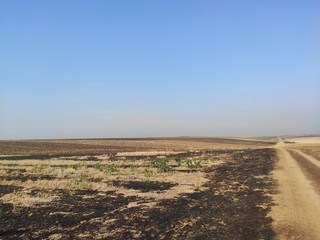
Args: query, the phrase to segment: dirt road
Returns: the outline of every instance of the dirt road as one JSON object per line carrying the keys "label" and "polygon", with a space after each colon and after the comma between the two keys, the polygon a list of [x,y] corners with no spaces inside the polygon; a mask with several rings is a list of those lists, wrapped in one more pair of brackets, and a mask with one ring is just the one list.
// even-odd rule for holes
{"label": "dirt road", "polygon": [[278,192],[274,196],[274,200],[275,204],[271,212],[271,216],[274,220],[273,227],[277,235],[277,239],[320,239],[320,172],[319,161],[299,151],[295,151],[287,150],[284,143],[281,140],[275,147],[277,150],[279,159],[273,174],[274,179],[278,182]]}

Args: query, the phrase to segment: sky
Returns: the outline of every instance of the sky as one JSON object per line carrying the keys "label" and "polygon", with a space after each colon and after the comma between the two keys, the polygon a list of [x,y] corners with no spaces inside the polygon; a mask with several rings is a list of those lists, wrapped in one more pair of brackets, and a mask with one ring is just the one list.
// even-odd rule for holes
{"label": "sky", "polygon": [[281,0],[260,1],[250,0],[207,1],[173,0],[150,1],[50,0],[46,1],[0,0],[0,139],[84,138],[188,136],[264,136],[294,134],[320,134],[320,1],[304,0],[297,1]]}

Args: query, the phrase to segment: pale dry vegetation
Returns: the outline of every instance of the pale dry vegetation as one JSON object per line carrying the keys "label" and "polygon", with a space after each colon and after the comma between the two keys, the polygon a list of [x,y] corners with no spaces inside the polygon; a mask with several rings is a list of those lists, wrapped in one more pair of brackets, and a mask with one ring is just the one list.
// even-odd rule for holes
{"label": "pale dry vegetation", "polygon": [[[39,191],[38,196],[34,197],[39,201],[32,201],[35,203],[41,202],[40,193],[47,193],[57,189],[70,191],[91,189],[101,192],[116,191],[127,196],[132,196],[151,197],[158,201],[158,199],[171,198],[182,193],[189,193],[204,188],[203,185],[207,180],[204,172],[200,170],[218,163],[227,158],[226,154],[215,155],[194,153],[194,155],[182,157],[180,156],[163,156],[135,158],[121,156],[116,159],[111,159],[107,155],[95,156],[81,156],[77,161],[75,156],[70,160],[67,158],[55,158],[47,160],[4,160],[0,162],[1,179],[0,184],[3,185],[21,187],[21,191],[17,191],[13,193],[7,194],[0,198],[4,202],[9,202],[18,205],[30,205],[32,203],[30,193],[33,189]],[[152,181],[160,183],[165,181],[174,185],[163,194],[163,190],[157,193],[148,191],[142,192],[141,191],[124,187],[123,184],[130,181],[139,182],[145,182]],[[42,201],[47,201],[54,198],[45,197]]]}
{"label": "pale dry vegetation", "polygon": [[[232,238],[236,236],[271,236],[272,234],[266,215],[270,204],[270,199],[267,195],[270,184],[268,174],[272,168],[274,152],[270,149],[256,149],[259,145],[270,146],[266,143],[245,140],[245,144],[240,147],[236,145],[243,140],[231,140],[228,144],[224,138],[219,144],[216,139],[204,138],[196,138],[194,143],[191,139],[166,140],[119,140],[117,147],[111,148],[109,143],[105,144],[107,140],[92,140],[92,149],[89,140],[67,140],[45,141],[11,142],[8,151],[4,151],[0,157],[0,202],[1,212],[0,221],[5,223],[0,229],[0,236],[9,239],[25,238],[40,239],[126,239],[153,239],[157,236],[169,239],[191,239],[196,238],[207,239],[218,238],[223,235]],[[241,222],[246,226],[246,232],[231,229]],[[145,143],[144,147],[138,144],[134,151],[129,144]],[[261,220],[252,222],[251,214],[258,214],[256,219]],[[234,144],[230,149],[218,148],[221,144],[227,147]],[[0,146],[8,146],[8,142],[0,143]],[[83,150],[74,148],[86,145]],[[202,144],[204,151],[197,148]],[[211,150],[206,148],[210,145],[214,145]],[[122,149],[118,152],[114,152],[115,148]],[[30,150],[35,147],[34,153]],[[8,152],[14,153],[8,156]],[[151,148],[152,143],[156,146]]]}

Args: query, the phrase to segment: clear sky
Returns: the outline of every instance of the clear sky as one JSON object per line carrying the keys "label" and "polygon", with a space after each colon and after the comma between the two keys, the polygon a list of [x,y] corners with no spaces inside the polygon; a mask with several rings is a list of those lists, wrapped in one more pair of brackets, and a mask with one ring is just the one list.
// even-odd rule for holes
{"label": "clear sky", "polygon": [[172,0],[150,1],[50,0],[46,1],[0,0],[0,139],[96,137],[192,136],[212,136],[304,134],[320,133],[320,1],[304,0],[280,0],[258,1],[254,0],[202,1]]}

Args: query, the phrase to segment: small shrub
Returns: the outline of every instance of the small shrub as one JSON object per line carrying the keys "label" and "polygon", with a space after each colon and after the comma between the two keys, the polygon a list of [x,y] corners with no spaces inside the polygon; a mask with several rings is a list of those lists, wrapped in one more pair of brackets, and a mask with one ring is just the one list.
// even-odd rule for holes
{"label": "small shrub", "polygon": [[187,158],[186,163],[189,168],[199,168],[203,167],[201,165],[202,160],[200,159],[196,160],[198,159],[188,159]]}
{"label": "small shrub", "polygon": [[112,164],[101,165],[100,163],[96,163],[94,166],[95,169],[102,172],[109,173],[116,172],[117,170],[117,169],[116,165]]}
{"label": "small shrub", "polygon": [[172,170],[170,166],[167,165],[169,161],[169,159],[167,158],[163,159],[155,159],[150,162],[150,165],[153,167],[157,168],[157,169],[159,173],[170,172]]}
{"label": "small shrub", "polygon": [[178,156],[176,157],[174,157],[173,160],[175,160],[178,166],[181,166],[182,162],[182,158]]}
{"label": "small shrub", "polygon": [[103,171],[106,173],[110,173],[118,171],[117,170],[117,169],[116,165],[112,164],[107,164],[103,166]]}
{"label": "small shrub", "polygon": [[93,167],[97,170],[100,171],[104,171],[102,169],[102,165],[99,163],[96,163],[96,165],[95,163]]}

